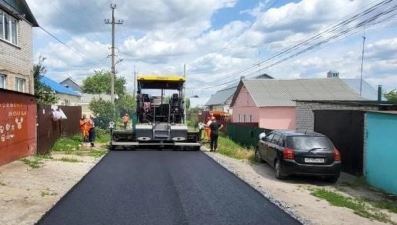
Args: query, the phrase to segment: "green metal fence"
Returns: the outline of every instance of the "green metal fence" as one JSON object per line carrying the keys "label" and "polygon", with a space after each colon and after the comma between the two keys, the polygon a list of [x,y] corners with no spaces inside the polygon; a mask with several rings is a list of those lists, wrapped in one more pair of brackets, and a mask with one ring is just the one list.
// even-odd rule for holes
{"label": "green metal fence", "polygon": [[227,123],[227,134],[230,139],[239,144],[245,147],[255,147],[257,144],[259,140],[259,134],[263,132],[267,133],[272,130],[257,127],[257,124],[252,123],[246,124],[233,123],[229,123],[228,125]]}

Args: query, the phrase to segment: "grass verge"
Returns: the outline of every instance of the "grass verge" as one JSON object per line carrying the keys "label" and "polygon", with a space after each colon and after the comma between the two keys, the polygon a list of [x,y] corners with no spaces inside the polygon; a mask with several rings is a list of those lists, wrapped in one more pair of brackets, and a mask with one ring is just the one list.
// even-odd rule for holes
{"label": "grass verge", "polygon": [[382,212],[380,212],[379,208],[375,208],[370,206],[371,205],[361,199],[355,199],[351,197],[347,197],[339,193],[321,188],[316,188],[314,189],[310,189],[312,195],[327,201],[332,205],[340,207],[345,207],[350,209],[354,211],[354,213],[358,215],[369,219],[392,224],[397,225],[397,223],[391,220],[389,215]]}
{"label": "grass verge", "polygon": [[[226,156],[237,159],[246,159],[250,161],[251,162],[255,162],[254,152],[254,148],[246,148],[233,141],[227,137],[222,135],[220,135],[218,141],[218,148],[217,152]],[[209,149],[210,147],[209,143],[205,143],[205,147]]]}

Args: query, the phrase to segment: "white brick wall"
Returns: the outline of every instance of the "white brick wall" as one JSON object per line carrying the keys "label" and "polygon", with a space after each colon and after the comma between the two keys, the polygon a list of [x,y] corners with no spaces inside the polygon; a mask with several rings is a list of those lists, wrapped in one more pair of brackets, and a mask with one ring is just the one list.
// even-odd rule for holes
{"label": "white brick wall", "polygon": [[26,83],[25,92],[32,94],[34,94],[34,82],[32,73],[33,63],[32,36],[32,27],[28,22],[19,20],[18,25],[18,36],[17,45],[11,44],[1,39],[0,40],[0,73],[7,75],[6,88],[10,90],[15,90],[15,78],[17,77],[25,79]]}
{"label": "white brick wall", "polygon": [[313,110],[374,110],[378,111],[378,107],[374,106],[358,106],[346,105],[336,104],[324,103],[304,102],[296,102],[296,129],[313,131],[314,129],[314,115]]}

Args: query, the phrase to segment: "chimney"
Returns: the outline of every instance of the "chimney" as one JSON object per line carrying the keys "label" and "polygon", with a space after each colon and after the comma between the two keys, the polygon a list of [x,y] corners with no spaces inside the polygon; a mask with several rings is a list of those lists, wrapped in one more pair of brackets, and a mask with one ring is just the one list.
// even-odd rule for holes
{"label": "chimney", "polygon": [[240,79],[241,80],[245,79],[245,76],[241,76]]}
{"label": "chimney", "polygon": [[378,85],[378,100],[377,98],[378,102],[380,102],[382,101],[382,85]]}

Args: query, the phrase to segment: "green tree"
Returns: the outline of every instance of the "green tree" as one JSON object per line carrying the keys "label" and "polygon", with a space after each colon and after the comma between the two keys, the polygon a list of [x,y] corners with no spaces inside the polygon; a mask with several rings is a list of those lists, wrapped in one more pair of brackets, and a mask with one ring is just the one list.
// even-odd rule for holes
{"label": "green tree", "polygon": [[119,113],[119,117],[120,116],[123,114],[127,113],[130,115],[136,111],[136,101],[132,95],[127,93],[115,101],[116,109]]}
{"label": "green tree", "polygon": [[94,99],[90,102],[89,107],[90,109],[93,113],[96,118],[95,123],[96,126],[103,129],[107,129],[109,125],[110,122],[113,121],[115,112],[111,102],[109,101],[104,100],[101,98],[97,99]]}
{"label": "green tree", "polygon": [[[117,98],[115,98],[115,104],[113,108],[111,101],[107,101],[103,99],[95,99],[90,103],[89,107],[96,117],[98,122],[102,128],[107,128],[110,121],[117,121],[122,114],[127,113],[130,115],[135,111],[136,101],[131,94],[126,93],[126,81],[123,77],[119,77],[115,76],[115,95],[117,95]],[[84,93],[97,94],[105,93],[110,95],[111,91],[111,77],[110,72],[102,71],[95,71],[93,75],[86,78],[83,82],[82,88]]]}
{"label": "green tree", "polygon": [[395,89],[394,89],[390,91],[385,93],[384,96],[388,101],[397,101],[397,90]]}
{"label": "green tree", "polygon": [[39,104],[43,104],[48,105],[55,104],[58,100],[59,99],[56,95],[56,94],[51,88],[46,85],[41,83],[40,80],[41,77],[44,76],[47,70],[43,64],[46,58],[41,56],[40,55],[38,63],[33,66],[34,85],[34,89],[35,95],[37,98],[37,103]]}
{"label": "green tree", "polygon": [[[101,70],[102,71],[94,71],[94,75],[90,76],[83,81],[82,88],[84,93],[95,94],[103,94],[101,93],[111,94],[111,74],[110,72]],[[115,76],[114,91],[119,97],[123,96],[126,92],[126,87],[125,89],[126,82],[125,78],[121,77]]]}

